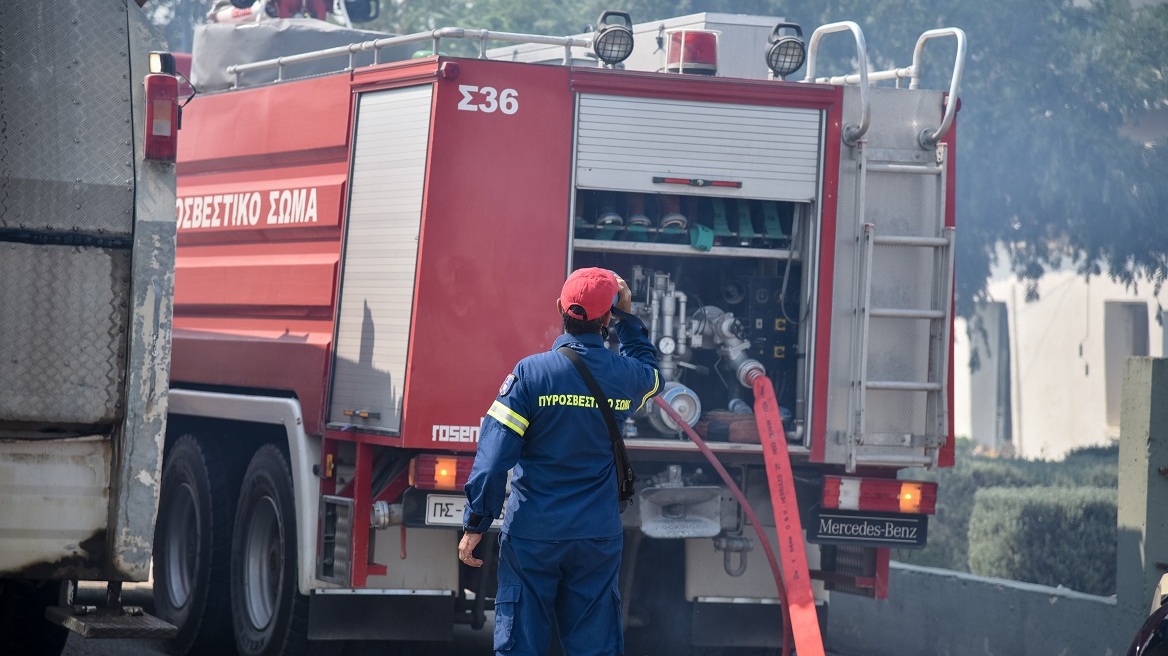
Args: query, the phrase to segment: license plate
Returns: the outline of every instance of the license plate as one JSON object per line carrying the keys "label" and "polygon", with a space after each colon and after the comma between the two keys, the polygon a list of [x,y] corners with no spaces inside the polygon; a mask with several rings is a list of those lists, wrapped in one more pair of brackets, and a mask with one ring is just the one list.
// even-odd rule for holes
{"label": "license plate", "polygon": [[430,494],[426,500],[426,510],[425,523],[429,525],[462,526],[466,500],[464,496]]}
{"label": "license plate", "polygon": [[811,514],[808,530],[808,540],[813,543],[824,544],[848,544],[885,547],[910,548],[920,548],[925,546],[927,538],[928,515],[922,515],[815,509]]}

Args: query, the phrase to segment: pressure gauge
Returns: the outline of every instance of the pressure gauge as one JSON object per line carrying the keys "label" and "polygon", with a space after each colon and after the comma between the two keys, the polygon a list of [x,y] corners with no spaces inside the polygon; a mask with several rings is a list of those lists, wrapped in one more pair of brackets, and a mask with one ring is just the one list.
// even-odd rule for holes
{"label": "pressure gauge", "polygon": [[658,348],[661,353],[665,355],[671,355],[676,349],[676,342],[674,338],[669,336],[663,336],[658,343]]}

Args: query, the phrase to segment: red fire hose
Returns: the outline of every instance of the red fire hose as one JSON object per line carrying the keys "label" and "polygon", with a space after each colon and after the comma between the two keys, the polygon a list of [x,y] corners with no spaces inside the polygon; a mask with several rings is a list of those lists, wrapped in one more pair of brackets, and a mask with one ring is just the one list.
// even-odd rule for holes
{"label": "red fire hose", "polygon": [[[782,656],[790,656],[792,637],[801,656],[823,656],[824,651],[815,610],[797,505],[793,485],[793,478],[779,411],[770,379],[758,374],[752,380],[756,399],[755,408],[756,421],[763,444],[780,547],[784,552],[784,566],[782,570],[758,519],[741,490],[705,443],[668,403],[659,396],[654,400],[675,423],[685,431],[729,488],[755,530],[773,575],[784,615]],[[795,597],[788,603],[788,585],[792,586]]]}

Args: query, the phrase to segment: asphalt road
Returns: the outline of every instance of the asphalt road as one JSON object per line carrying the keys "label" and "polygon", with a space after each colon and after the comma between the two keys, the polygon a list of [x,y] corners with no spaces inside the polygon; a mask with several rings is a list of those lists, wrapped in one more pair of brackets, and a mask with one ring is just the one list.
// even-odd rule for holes
{"label": "asphalt road", "polygon": [[[452,642],[369,643],[351,642],[346,645],[342,656],[489,656],[493,654],[491,629],[494,613],[488,613],[487,624],[483,630],[476,631],[466,626],[456,626]],[[134,640],[87,640],[71,634],[62,656],[163,656],[167,654],[164,643],[156,641]],[[627,636],[626,656],[687,656],[655,647],[654,635]],[[149,608],[151,591],[148,584],[137,584],[127,587],[123,594],[124,602],[131,605],[140,605]],[[777,656],[780,651],[730,650],[695,649],[693,653],[709,656]],[[83,589],[79,594],[100,594],[100,589],[87,591]],[[552,656],[558,656],[559,649],[553,649]]]}
{"label": "asphalt road", "polygon": [[[452,642],[402,643],[363,643],[353,642],[346,645],[342,656],[487,656],[493,654],[491,629],[494,614],[488,612],[487,624],[482,631],[476,631],[466,626],[456,626]],[[71,635],[62,656],[162,656],[167,654],[164,643],[158,641],[136,640],[88,640],[75,635]],[[152,592],[149,584],[128,584],[123,591],[123,602],[128,605],[142,606],[149,611],[152,604]],[[102,593],[102,587],[83,583],[77,597],[86,603],[96,603]]]}
{"label": "asphalt road", "polygon": [[[455,632],[455,639],[448,643],[352,643],[346,646],[342,656],[489,656],[493,653],[489,628],[477,632],[461,626]],[[162,656],[167,654],[162,643],[155,641],[127,640],[87,640],[74,635],[70,637],[63,656]]]}
{"label": "asphalt road", "polygon": [[[489,623],[486,629],[477,632],[465,627],[456,628],[454,641],[448,643],[352,643],[346,646],[343,656],[490,656],[493,652]],[[71,635],[63,656],[162,656],[167,654],[160,642],[128,640],[87,640]],[[649,650],[644,645],[628,649],[625,656],[679,656],[676,654],[663,654]],[[763,652],[730,651],[726,656],[754,656],[765,653],[769,656],[778,656],[778,650]],[[721,656],[724,652],[716,650],[701,650],[696,653]]]}
{"label": "asphalt road", "polygon": [[[456,630],[455,639],[449,643],[350,644],[346,647],[343,656],[489,656],[494,653],[491,647],[491,637],[488,629],[476,632],[470,629]],[[86,640],[72,635],[63,654],[67,656],[162,656],[167,653],[161,643],[146,641],[122,640]],[[629,650],[625,656],[650,656],[650,652]],[[735,656],[739,654],[779,654],[777,650],[771,652],[750,652],[734,651]],[[711,650],[699,652],[705,654],[723,653]],[[655,656],[677,656],[661,654]]]}

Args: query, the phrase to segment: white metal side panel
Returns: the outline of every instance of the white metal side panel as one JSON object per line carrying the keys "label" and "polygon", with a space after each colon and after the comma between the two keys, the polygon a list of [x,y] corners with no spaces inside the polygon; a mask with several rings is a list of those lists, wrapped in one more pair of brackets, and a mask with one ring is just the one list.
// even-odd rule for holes
{"label": "white metal side panel", "polygon": [[[935,180],[926,176],[890,173],[869,173],[861,218],[856,196],[858,180],[856,149],[844,145],[841,154],[833,279],[826,452],[826,461],[841,463],[845,461],[845,439],[856,418],[848,414],[858,327],[856,321],[860,293],[857,267],[860,263],[859,244],[863,222],[875,225],[875,235],[935,236],[937,229]],[[872,89],[871,127],[865,137],[874,161],[879,161],[879,153],[911,154],[925,165],[935,156],[919,148],[916,139],[921,127],[941,124],[942,92]],[[927,322],[872,318],[867,336],[868,344],[867,372],[869,380],[922,381],[928,378],[930,338]],[[871,307],[928,309],[934,278],[932,252],[917,248],[885,246],[873,256],[871,280]],[[868,434],[920,435],[927,432],[925,394],[913,392],[875,390],[867,392],[865,430]],[[910,464],[912,458],[924,458],[924,450],[913,446],[867,444],[859,449],[861,458],[883,458],[886,464]],[[858,89],[844,87],[844,123],[859,116]]]}
{"label": "white metal side panel", "polygon": [[[715,551],[709,539],[685,539],[685,600],[690,601],[712,598],[727,600],[733,599],[741,603],[756,603],[764,600],[777,602],[777,590],[766,559],[762,556],[760,548],[742,555],[746,557],[745,573],[735,578],[725,573],[725,552]],[[822,564],[820,546],[803,541],[809,567],[817,570]],[[823,581],[812,581],[814,598],[818,601],[826,599],[826,591]],[[773,527],[764,528],[773,550],[778,551],[778,536]],[[756,539],[753,529],[746,529],[752,540]],[[766,524],[768,520],[760,519],[761,523]],[[736,555],[732,560],[736,563]]]}
{"label": "white metal side panel", "polygon": [[104,534],[109,521],[108,514],[112,445],[103,435],[69,439],[14,440],[0,441],[0,497],[5,501],[0,516],[0,572],[11,575],[31,567],[44,578],[63,576],[100,577],[103,571]]}
{"label": "white metal side panel", "polygon": [[[390,567],[384,576],[369,576],[366,588],[371,589],[412,590],[443,590],[455,593],[459,588],[458,562],[451,563],[448,555],[457,548],[458,533],[445,529],[428,529],[410,528],[405,538],[402,531],[393,529],[373,532],[374,562],[399,564],[397,567]],[[408,559],[402,561],[403,539],[406,543]]]}
{"label": "white metal side panel", "polygon": [[762,199],[810,201],[815,198],[819,156],[820,112],[816,110],[751,105],[581,94],[577,122],[577,184],[580,188],[669,193],[681,193],[695,189],[652,182],[655,176],[742,182],[742,188],[700,187],[701,194]]}
{"label": "white metal side panel", "polygon": [[353,424],[393,432],[400,428],[408,339],[415,278],[432,95],[431,85],[363,94],[359,99],[355,137],[329,420],[333,423]]}

